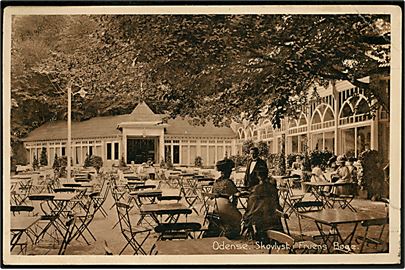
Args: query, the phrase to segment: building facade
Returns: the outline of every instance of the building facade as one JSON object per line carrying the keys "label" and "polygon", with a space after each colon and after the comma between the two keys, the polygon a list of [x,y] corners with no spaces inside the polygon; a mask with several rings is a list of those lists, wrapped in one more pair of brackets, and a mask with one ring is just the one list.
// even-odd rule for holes
{"label": "building facade", "polygon": [[[216,127],[209,123],[205,126],[192,126],[187,119],[176,118],[164,121],[165,115],[156,114],[143,102],[138,104],[131,114],[115,116],[96,117],[86,121],[72,123],[72,140],[71,149],[73,165],[83,165],[87,155],[96,155],[102,157],[104,166],[118,165],[122,158],[127,164],[139,164],[151,159],[157,164],[164,160],[170,159],[174,165],[183,165],[188,166],[193,165],[196,157],[201,156],[204,165],[211,166],[226,156],[234,154],[236,134],[231,128],[221,127]],[[45,148],[49,164],[53,164],[55,156],[66,156],[67,126],[66,121],[56,121],[58,122],[47,123],[32,131],[24,140],[24,145],[31,165],[35,157],[40,157],[42,149]]]}
{"label": "building facade", "polygon": [[[309,104],[308,108],[304,108],[297,118],[286,118],[282,120],[281,128],[274,130],[269,119],[262,120],[258,125],[242,124],[234,126],[237,134],[237,152],[241,153],[244,140],[263,141],[268,143],[270,153],[278,153],[283,142],[286,154],[293,153],[302,153],[307,146],[309,150],[328,150],[338,155],[343,154],[357,157],[363,151],[367,149],[377,150],[382,153],[384,163],[389,161],[389,114],[381,108],[375,115],[370,115],[370,108],[375,101],[369,101],[364,94],[364,90],[358,88],[346,81],[338,81],[327,88],[319,87],[315,88],[320,97]],[[378,78],[377,80],[382,94],[389,95],[389,78]],[[365,78],[363,82],[369,82],[370,78]]]}
{"label": "building facade", "polygon": [[[283,146],[286,153],[302,153],[306,148],[331,151],[338,155],[345,154],[356,157],[365,149],[373,149],[381,152],[385,162],[388,162],[389,152],[389,114],[381,109],[372,117],[369,112],[373,102],[367,99],[362,90],[345,81],[339,81],[326,88],[316,87],[319,97],[304,108],[297,118],[283,118],[280,129],[274,129],[269,119],[262,119],[258,125],[234,123],[231,128],[223,127],[219,128],[210,123],[205,126],[192,126],[187,119],[176,118],[164,121],[165,116],[156,114],[143,102],[137,105],[131,114],[115,116],[97,117],[81,122],[72,122],[72,157],[73,165],[83,165],[86,155],[97,155],[103,158],[104,166],[118,165],[122,158],[127,164],[139,164],[151,158],[157,165],[163,160],[171,160],[174,165],[194,165],[195,157],[200,156],[205,166],[211,166],[225,157],[242,153],[242,145],[245,140],[263,141],[268,144],[270,153],[278,153]],[[24,142],[30,164],[36,156],[39,160],[42,149],[46,149],[49,164],[53,164],[54,156],[66,156],[67,126],[65,121],[59,121],[45,124],[31,132]],[[377,80],[383,94],[389,95],[389,78],[378,78]],[[365,78],[363,82],[369,82],[370,78]]]}

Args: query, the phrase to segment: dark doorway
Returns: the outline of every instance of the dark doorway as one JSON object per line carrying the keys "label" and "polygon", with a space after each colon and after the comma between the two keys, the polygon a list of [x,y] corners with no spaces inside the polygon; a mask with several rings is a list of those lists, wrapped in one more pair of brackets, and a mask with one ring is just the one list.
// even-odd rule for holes
{"label": "dark doorway", "polygon": [[153,162],[157,162],[155,160],[155,139],[140,139],[128,138],[127,141],[127,163],[130,164],[132,160],[135,164],[140,164],[144,162],[147,162],[150,158]]}

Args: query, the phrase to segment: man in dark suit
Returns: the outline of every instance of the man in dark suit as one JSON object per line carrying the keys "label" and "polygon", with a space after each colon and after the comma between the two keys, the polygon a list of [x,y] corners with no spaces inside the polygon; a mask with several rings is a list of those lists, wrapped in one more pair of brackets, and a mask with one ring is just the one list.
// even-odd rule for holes
{"label": "man in dark suit", "polygon": [[268,170],[267,165],[265,161],[259,158],[259,149],[256,147],[252,147],[250,150],[250,159],[248,162],[245,174],[244,181],[244,186],[250,188],[258,184],[259,180],[257,176],[259,170],[260,171],[265,171],[268,175]]}

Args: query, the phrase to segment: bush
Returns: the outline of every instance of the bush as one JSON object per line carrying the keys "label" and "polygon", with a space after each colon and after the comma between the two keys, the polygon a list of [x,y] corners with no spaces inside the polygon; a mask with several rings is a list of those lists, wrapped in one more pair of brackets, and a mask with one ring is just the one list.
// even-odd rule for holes
{"label": "bush", "polygon": [[366,150],[359,155],[359,160],[361,167],[358,173],[358,182],[362,190],[366,190],[368,194],[368,198],[379,198],[383,195],[384,189],[384,173],[382,165],[382,160],[381,156],[379,152],[375,150]]}
{"label": "bush", "polygon": [[100,169],[103,165],[103,161],[101,157],[99,156],[98,156],[93,155],[89,157],[89,162],[90,166],[95,168],[97,172],[98,174],[100,170]]}
{"label": "bush", "polygon": [[310,152],[309,156],[310,164],[313,165],[318,165],[323,169],[328,165],[328,161],[332,158],[333,154],[333,153],[327,150],[321,150],[323,151],[318,150],[314,150]]}
{"label": "bush", "polygon": [[243,142],[242,147],[242,153],[245,155],[249,155],[250,151],[251,148],[255,146],[253,141],[251,140],[247,140]]}
{"label": "bush", "polygon": [[234,162],[235,166],[235,168],[246,166],[247,162],[247,156],[235,155],[228,158],[230,159]]}
{"label": "bush", "polygon": [[259,156],[260,156],[264,159],[266,160],[268,158],[269,154],[269,149],[267,143],[262,141],[258,141],[260,142],[257,142],[257,147],[259,150]]}
{"label": "bush", "polygon": [[41,153],[40,160],[40,164],[43,166],[47,166],[48,164],[47,156],[47,152],[45,147],[43,147]]}
{"label": "bush", "polygon": [[173,169],[174,167],[170,157],[168,156],[167,155],[166,160],[164,160],[162,159],[160,163],[160,167],[166,169]]}
{"label": "bush", "polygon": [[194,161],[194,163],[195,167],[202,168],[203,166],[203,161],[202,157],[198,156],[197,156]]}
{"label": "bush", "polygon": [[277,155],[276,161],[277,163],[276,174],[279,175],[285,175],[286,173],[286,161],[284,151],[278,154]]}
{"label": "bush", "polygon": [[276,170],[278,166],[278,164],[279,154],[273,153],[274,154],[269,154],[267,158],[267,163],[269,170],[271,169]]}
{"label": "bush", "polygon": [[287,167],[290,168],[291,168],[293,163],[296,161],[296,157],[298,157],[298,156],[302,158],[303,158],[303,155],[298,153],[290,153],[289,155],[288,153],[286,160],[287,158]]}
{"label": "bush", "polygon": [[127,165],[125,161],[124,156],[122,156],[120,160],[119,166],[122,167],[127,167]]}
{"label": "bush", "polygon": [[86,157],[84,163],[84,167],[87,167],[85,168],[90,167],[93,166],[91,164],[90,157],[92,157],[86,154]]}
{"label": "bush", "polygon": [[38,160],[36,156],[34,156],[33,162],[32,166],[34,171],[38,169],[39,168],[39,164]]}
{"label": "bush", "polygon": [[59,160],[57,154],[55,154],[54,159],[54,161],[52,167],[54,170],[58,169],[60,167],[59,162]]}

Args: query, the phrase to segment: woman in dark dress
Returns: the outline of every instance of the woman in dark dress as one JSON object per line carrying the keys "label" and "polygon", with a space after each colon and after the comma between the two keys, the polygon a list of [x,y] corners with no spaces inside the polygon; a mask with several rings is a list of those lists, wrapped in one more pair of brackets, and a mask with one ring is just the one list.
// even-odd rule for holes
{"label": "woman in dark dress", "polygon": [[210,237],[219,236],[222,232],[227,237],[231,239],[240,237],[240,225],[242,216],[237,207],[237,194],[239,193],[237,188],[233,181],[229,179],[234,165],[233,160],[226,159],[217,162],[216,166],[218,171],[221,172],[221,176],[214,182],[212,189],[214,207],[213,214],[219,219],[215,220],[211,219],[209,224],[208,231],[205,235],[205,237]]}
{"label": "woman in dark dress", "polygon": [[268,240],[266,232],[268,230],[275,230],[283,232],[283,228],[280,215],[278,214],[276,210],[282,210],[281,205],[280,207],[278,194],[276,186],[270,182],[266,171],[257,171],[259,182],[260,183],[252,188],[248,200],[247,208],[243,218],[243,227],[250,232],[255,240],[260,241],[264,243],[268,243]]}

